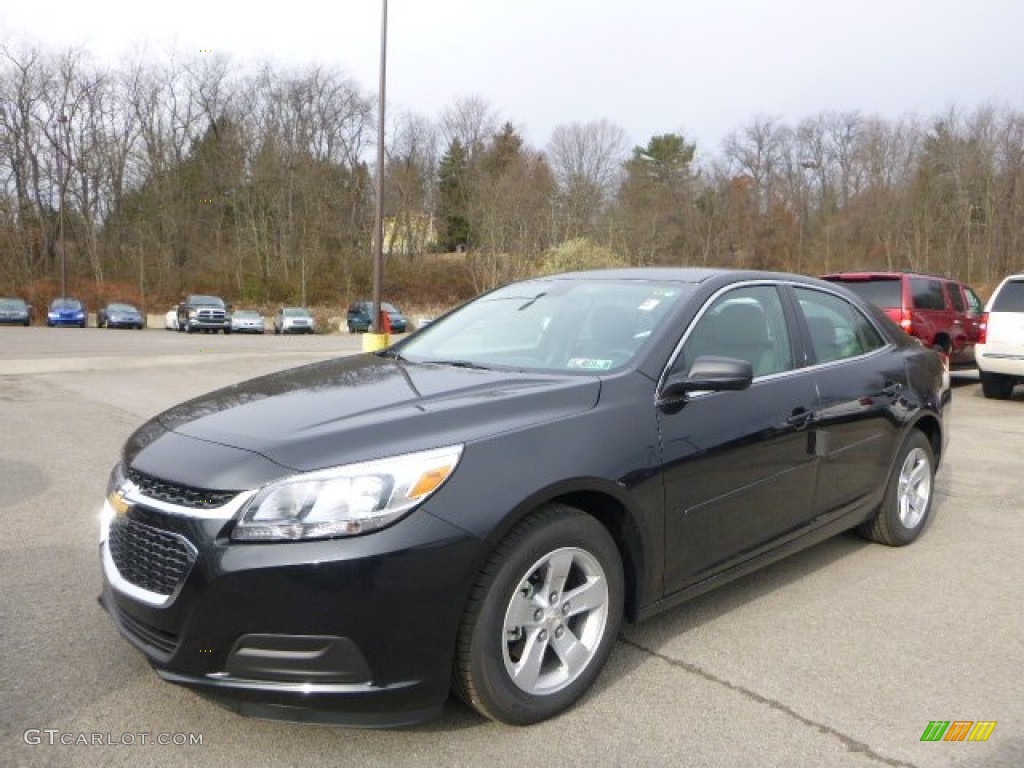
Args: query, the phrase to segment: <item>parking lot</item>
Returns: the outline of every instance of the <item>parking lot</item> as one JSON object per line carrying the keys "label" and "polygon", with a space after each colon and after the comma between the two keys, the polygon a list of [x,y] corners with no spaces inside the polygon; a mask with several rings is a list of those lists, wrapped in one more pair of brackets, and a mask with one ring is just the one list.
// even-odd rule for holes
{"label": "parking lot", "polygon": [[[139,653],[120,637],[95,600],[101,586],[97,552],[98,516],[107,477],[125,438],[145,419],[183,399],[266,372],[358,351],[361,339],[353,336],[188,336],[161,330],[123,331],[0,327],[0,747],[4,766],[292,765],[471,766],[1024,766],[1024,511],[1020,502],[1024,461],[1024,387],[1009,401],[984,400],[975,373],[955,376],[950,443],[939,474],[932,523],[921,539],[908,549],[887,549],[847,533],[637,626],[627,626],[603,676],[578,706],[559,718],[525,729],[497,726],[451,701],[442,718],[416,727],[371,731],[245,719],[157,678]],[[921,742],[923,731],[932,720],[997,722],[987,742]]]}

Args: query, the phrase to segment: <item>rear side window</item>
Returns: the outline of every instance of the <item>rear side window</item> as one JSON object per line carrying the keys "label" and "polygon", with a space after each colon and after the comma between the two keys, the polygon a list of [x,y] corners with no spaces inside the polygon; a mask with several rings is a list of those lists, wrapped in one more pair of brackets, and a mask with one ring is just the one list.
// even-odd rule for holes
{"label": "rear side window", "polygon": [[825,363],[857,356],[884,346],[885,342],[869,320],[854,306],[844,299],[834,295],[810,289],[796,288],[798,303],[806,321],[815,362]]}
{"label": "rear side window", "polygon": [[898,278],[874,278],[867,280],[836,280],[845,287],[871,303],[884,309],[902,307],[902,284]]}
{"label": "rear side window", "polygon": [[1024,281],[1012,281],[1004,284],[995,297],[992,304],[991,311],[996,312],[1024,312]]}
{"label": "rear side window", "polygon": [[917,309],[930,310],[945,310],[945,300],[941,281],[935,279],[921,278],[910,278],[913,307]]}

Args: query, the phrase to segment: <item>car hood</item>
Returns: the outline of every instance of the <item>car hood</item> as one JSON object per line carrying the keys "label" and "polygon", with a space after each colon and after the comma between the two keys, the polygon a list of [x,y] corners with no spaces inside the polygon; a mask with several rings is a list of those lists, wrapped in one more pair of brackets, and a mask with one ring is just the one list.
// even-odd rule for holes
{"label": "car hood", "polygon": [[305,471],[475,440],[562,418],[594,408],[600,392],[600,380],[593,377],[544,376],[514,372],[470,369],[438,364],[413,364],[373,355],[358,355],[288,370],[222,389],[174,407],[142,426],[128,441],[124,457],[135,469],[198,488],[239,490],[261,484],[293,471]]}

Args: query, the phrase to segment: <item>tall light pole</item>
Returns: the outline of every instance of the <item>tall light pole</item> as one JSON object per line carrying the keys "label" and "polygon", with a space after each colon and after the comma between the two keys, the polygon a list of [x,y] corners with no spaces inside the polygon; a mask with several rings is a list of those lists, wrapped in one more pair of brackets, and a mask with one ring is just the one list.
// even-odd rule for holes
{"label": "tall light pole", "polygon": [[63,166],[66,125],[69,118],[62,112],[58,119],[57,134],[57,166],[59,189],[59,226],[58,239],[60,252],[61,272],[61,298],[67,298],[66,275],[66,259],[64,231],[65,181],[65,175]]}
{"label": "tall light pole", "polygon": [[372,333],[378,336],[384,333],[380,323],[381,311],[381,295],[383,275],[383,184],[385,157],[384,139],[385,125],[386,75],[387,23],[387,0],[382,0],[381,44],[380,51],[377,147],[376,209],[375,214],[373,282],[372,295],[373,310],[372,323]]}

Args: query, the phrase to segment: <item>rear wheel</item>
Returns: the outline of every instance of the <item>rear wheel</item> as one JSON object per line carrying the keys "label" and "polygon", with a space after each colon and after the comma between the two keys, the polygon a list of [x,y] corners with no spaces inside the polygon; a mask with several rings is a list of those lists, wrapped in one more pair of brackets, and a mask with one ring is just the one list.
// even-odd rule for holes
{"label": "rear wheel", "polygon": [[980,376],[983,394],[986,398],[999,399],[1009,399],[1012,395],[1015,382],[1014,377],[1004,374],[990,373],[981,371]]}
{"label": "rear wheel", "polygon": [[927,438],[920,430],[915,430],[908,435],[896,457],[883,501],[873,518],[860,526],[859,532],[868,539],[891,546],[901,546],[911,543],[920,535],[930,515],[935,467],[933,451]]}
{"label": "rear wheel", "polygon": [[591,516],[569,507],[551,503],[519,523],[492,553],[472,592],[459,631],[453,680],[456,693],[481,714],[507,724],[524,725],[550,718],[572,705],[592,684],[612,651],[621,621],[624,589],[621,559],[616,546],[606,529]]}

